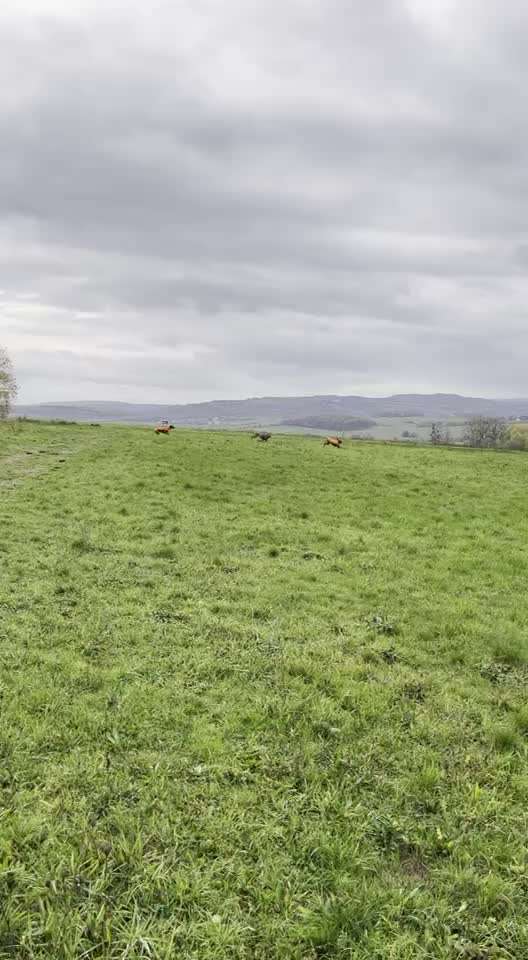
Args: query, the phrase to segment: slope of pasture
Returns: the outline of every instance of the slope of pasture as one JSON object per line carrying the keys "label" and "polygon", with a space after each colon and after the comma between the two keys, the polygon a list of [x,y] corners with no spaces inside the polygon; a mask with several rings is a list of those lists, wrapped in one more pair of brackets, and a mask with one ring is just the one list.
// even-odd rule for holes
{"label": "slope of pasture", "polygon": [[25,425],[16,434],[0,429],[0,957],[22,960],[141,957],[186,960],[399,960],[528,957],[527,769],[527,456],[353,443],[336,452],[312,438],[275,438],[266,446],[238,433],[177,432],[167,438],[139,428]]}

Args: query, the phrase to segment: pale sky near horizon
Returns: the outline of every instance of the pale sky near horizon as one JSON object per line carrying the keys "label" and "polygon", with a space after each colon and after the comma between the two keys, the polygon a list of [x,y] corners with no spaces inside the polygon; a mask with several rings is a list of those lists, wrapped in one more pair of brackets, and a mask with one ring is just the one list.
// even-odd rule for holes
{"label": "pale sky near horizon", "polygon": [[528,226],[524,206],[528,176],[525,96],[528,46],[528,6],[519,0],[354,0],[157,0],[150,4],[126,0],[3,0],[0,10],[0,341],[14,358],[22,402],[93,399],[179,402],[273,394],[447,392],[492,396],[527,396],[528,316]]}

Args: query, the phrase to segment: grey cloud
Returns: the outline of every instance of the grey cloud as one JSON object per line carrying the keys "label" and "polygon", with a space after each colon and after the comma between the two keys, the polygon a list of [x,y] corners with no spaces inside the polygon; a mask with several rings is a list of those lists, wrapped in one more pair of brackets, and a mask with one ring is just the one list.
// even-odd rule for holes
{"label": "grey cloud", "polygon": [[287,4],[234,0],[175,5],[162,0],[149,18],[140,3],[74,11],[61,0],[46,0],[49,15],[28,17],[9,4],[0,14],[5,53],[0,64],[0,300],[0,336],[15,356],[24,399],[76,398],[79,384],[94,398],[192,400],[255,393],[448,389],[495,394],[525,392],[520,356],[528,346],[523,330],[526,296],[524,272],[528,239],[522,200],[528,181],[522,80],[528,41],[528,16],[519,0],[504,7],[494,0],[453,4],[449,17],[431,0],[373,0],[368,5],[334,0],[292,0]]}

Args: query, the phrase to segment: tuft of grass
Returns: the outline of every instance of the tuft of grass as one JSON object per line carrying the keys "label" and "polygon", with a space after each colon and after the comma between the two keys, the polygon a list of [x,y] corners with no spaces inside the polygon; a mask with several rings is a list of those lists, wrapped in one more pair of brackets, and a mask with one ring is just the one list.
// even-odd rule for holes
{"label": "tuft of grass", "polygon": [[370,628],[376,633],[387,636],[393,636],[400,632],[396,623],[388,619],[383,615],[379,614],[375,614],[366,619]]}
{"label": "tuft of grass", "polygon": [[414,788],[419,793],[430,794],[436,791],[440,785],[442,778],[442,774],[440,768],[433,762],[429,762],[415,775],[414,782]]}
{"label": "tuft of grass", "polygon": [[72,550],[78,553],[88,553],[95,548],[90,535],[87,531],[83,531],[81,534],[72,540],[70,545]]}
{"label": "tuft of grass", "polygon": [[514,720],[517,729],[524,735],[528,735],[528,704],[523,704],[515,711]]}
{"label": "tuft of grass", "polygon": [[512,632],[506,633],[496,640],[493,646],[493,654],[498,662],[511,666],[524,665],[528,663],[528,638],[519,631],[510,631]]}
{"label": "tuft of grass", "polygon": [[153,550],[153,557],[160,559],[174,559],[176,555],[176,551],[174,547],[170,544],[162,544]]}
{"label": "tuft of grass", "polygon": [[518,740],[518,736],[517,731],[513,727],[506,725],[497,725],[491,729],[491,736],[494,746],[501,751],[511,751],[517,746]]}

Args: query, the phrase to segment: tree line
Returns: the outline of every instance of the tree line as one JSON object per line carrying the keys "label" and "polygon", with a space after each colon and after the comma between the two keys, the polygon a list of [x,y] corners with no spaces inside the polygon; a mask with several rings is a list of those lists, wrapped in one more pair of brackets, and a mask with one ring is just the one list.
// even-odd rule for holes
{"label": "tree line", "polygon": [[[509,449],[528,450],[528,424],[512,423],[503,418],[480,416],[469,419],[463,437],[463,443],[469,447],[489,449]],[[439,422],[432,422],[430,440],[433,445],[449,445],[452,441],[449,433],[449,429]]]}

